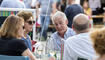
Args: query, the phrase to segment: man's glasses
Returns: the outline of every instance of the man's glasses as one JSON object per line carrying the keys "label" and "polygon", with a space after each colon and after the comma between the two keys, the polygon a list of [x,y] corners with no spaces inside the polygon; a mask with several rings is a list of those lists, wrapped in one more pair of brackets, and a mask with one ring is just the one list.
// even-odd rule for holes
{"label": "man's glasses", "polygon": [[35,24],[35,21],[28,21],[26,22],[30,25]]}

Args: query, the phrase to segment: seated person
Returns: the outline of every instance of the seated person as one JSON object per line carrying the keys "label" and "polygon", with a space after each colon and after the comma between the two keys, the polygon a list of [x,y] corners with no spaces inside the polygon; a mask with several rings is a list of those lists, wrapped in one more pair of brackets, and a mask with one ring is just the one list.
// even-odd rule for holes
{"label": "seated person", "polygon": [[57,31],[56,32],[52,34],[47,43],[47,48],[46,46],[47,50],[52,50],[61,51],[61,44],[63,46],[65,41],[66,41],[67,38],[72,36],[76,34],[75,33],[73,30],[74,29],[72,29],[67,26],[68,22],[68,21],[65,14],[62,12],[58,11],[54,14],[53,18],[52,23],[53,21],[54,26]]}
{"label": "seated person", "polygon": [[32,46],[31,48],[32,43],[31,45],[31,39],[29,35],[27,34],[32,31],[33,27],[33,26],[35,23],[32,12],[23,11],[19,11],[17,14],[17,16],[22,17],[24,20],[24,35],[21,39],[25,41],[25,43],[30,50],[32,51]]}
{"label": "seated person", "polygon": [[105,60],[105,26],[104,28],[96,30],[93,30],[90,35],[93,42],[93,46],[98,56],[98,58],[94,60]]}
{"label": "seated person", "polygon": [[22,35],[23,37],[24,27],[24,20],[21,18],[17,16],[11,15],[9,16],[8,16],[2,25],[0,29],[0,55],[4,55],[17,56],[28,56],[31,60],[35,60],[35,57],[29,49],[25,44],[23,40],[21,40]]}
{"label": "seated person", "polygon": [[84,14],[80,14],[76,15],[73,19],[73,26],[72,24],[73,29],[76,33],[77,34],[73,36],[68,38],[65,42],[64,49],[64,51],[63,60],[76,60],[80,58],[87,59],[92,59],[96,56],[95,53],[94,49],[92,45],[90,37],[88,31],[89,33],[90,26],[89,28],[90,22],[88,21],[90,21],[88,17],[89,16],[87,16]]}

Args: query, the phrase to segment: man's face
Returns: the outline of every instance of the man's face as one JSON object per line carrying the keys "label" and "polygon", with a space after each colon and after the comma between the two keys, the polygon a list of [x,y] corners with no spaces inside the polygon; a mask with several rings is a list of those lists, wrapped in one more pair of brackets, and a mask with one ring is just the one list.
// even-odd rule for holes
{"label": "man's face", "polygon": [[31,17],[26,21],[25,22],[25,30],[28,32],[32,31],[33,27],[33,26],[35,23],[34,19]]}
{"label": "man's face", "polygon": [[65,32],[67,29],[67,20],[65,20],[61,17],[58,17],[58,19],[57,17],[55,21],[54,19],[54,25],[56,30],[61,34],[65,33]]}

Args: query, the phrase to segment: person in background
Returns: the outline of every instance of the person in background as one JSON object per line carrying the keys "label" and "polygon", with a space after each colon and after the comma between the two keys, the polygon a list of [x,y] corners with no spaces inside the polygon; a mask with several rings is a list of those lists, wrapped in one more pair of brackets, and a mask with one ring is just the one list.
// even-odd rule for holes
{"label": "person in background", "polygon": [[47,38],[47,31],[48,27],[50,24],[51,17],[50,19],[51,15],[52,15],[56,12],[57,8],[56,10],[56,1],[54,0],[45,0],[41,1],[43,0],[38,0],[36,4],[37,15],[38,17],[39,12],[38,14],[39,10],[38,12],[39,9],[38,9],[40,5],[41,11],[40,12],[41,26],[41,36],[42,40],[46,40]]}
{"label": "person in background", "polygon": [[68,20],[68,27],[70,27],[71,29],[72,25],[73,17],[80,13],[84,13],[84,11],[82,7],[78,4],[77,5],[75,0],[67,0],[68,4],[67,8],[65,9],[65,13]]}
{"label": "person in background", "polygon": [[30,50],[32,50],[31,43],[31,39],[29,35],[27,34],[32,31],[33,27],[33,26],[35,23],[32,13],[32,12],[23,11],[19,11],[17,14],[17,16],[22,17],[24,20],[24,29],[25,29],[24,33],[24,37],[22,37],[22,40],[24,40],[27,46]]}
{"label": "person in background", "polygon": [[34,9],[36,8],[36,4],[37,0],[32,0],[31,3],[31,8]]}
{"label": "person in background", "polygon": [[32,0],[23,0],[24,3],[26,7],[27,8],[31,9],[31,6]]}
{"label": "person in background", "polygon": [[103,20],[104,26],[105,24],[105,12],[104,15]]}
{"label": "person in background", "polygon": [[12,0],[3,0],[0,7],[7,8],[25,8],[25,5],[22,1],[18,0],[14,0],[16,1]]}
{"label": "person in background", "polygon": [[61,51],[61,47],[62,49],[61,45],[64,45],[64,43],[66,40],[68,38],[74,35],[75,35],[75,33],[72,29],[67,26],[68,22],[68,21],[65,14],[63,12],[57,11],[53,16],[52,23],[53,21],[54,26],[57,31],[56,32],[52,34],[47,43],[48,43],[47,46],[48,52],[50,50]]}
{"label": "person in background", "polygon": [[25,44],[23,40],[21,40],[22,35],[23,37],[24,29],[24,20],[21,18],[17,16],[11,15],[9,16],[8,16],[2,25],[0,29],[0,55],[16,56],[28,56],[31,60],[35,60],[35,57],[29,49]]}
{"label": "person in background", "polygon": [[61,11],[64,12],[66,8],[66,3],[67,1],[66,0],[62,0],[61,3]]}
{"label": "person in background", "polygon": [[77,34],[73,36],[68,38],[65,42],[64,49],[64,51],[63,60],[74,60],[83,59],[92,60],[96,55],[93,47],[91,41],[89,34],[89,28],[90,30],[89,25],[90,24],[88,16],[84,14],[81,13],[77,15],[73,18],[73,26],[72,24],[73,29],[76,33]]}
{"label": "person in background", "polygon": [[0,0],[0,6],[1,4],[3,0]]}
{"label": "person in background", "polygon": [[83,5],[82,4],[84,11],[84,13],[89,16],[89,17],[92,21],[92,11],[90,7],[89,8],[89,4],[87,0],[84,0]]}
{"label": "person in background", "polygon": [[93,22],[92,15],[92,11],[90,7],[89,6],[88,0],[84,0],[82,6],[83,6],[84,12],[89,18],[91,23],[91,27],[93,27]]}
{"label": "person in background", "polygon": [[92,14],[94,15],[98,15],[99,13],[99,11],[98,11],[101,7],[101,0],[89,0],[89,5],[92,10]]}

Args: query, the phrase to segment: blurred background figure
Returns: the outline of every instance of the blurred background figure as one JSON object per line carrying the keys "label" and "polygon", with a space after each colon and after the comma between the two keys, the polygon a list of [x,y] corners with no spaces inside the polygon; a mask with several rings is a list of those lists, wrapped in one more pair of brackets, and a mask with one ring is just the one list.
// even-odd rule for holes
{"label": "blurred background figure", "polygon": [[37,0],[32,0],[31,3],[31,7],[32,9],[36,8],[36,6]]}
{"label": "blurred background figure", "polygon": [[92,39],[94,48],[97,54],[97,59],[94,60],[105,60],[105,27],[103,27],[103,28],[95,30],[92,31],[90,35],[91,39]]}
{"label": "blurred background figure", "polygon": [[61,3],[61,7],[60,8],[62,12],[64,12],[66,8],[66,4],[67,0],[62,0]]}
{"label": "blurred background figure", "polygon": [[1,4],[3,0],[0,0],[0,6]]}
{"label": "blurred background figure", "polygon": [[65,8],[65,13],[68,20],[68,27],[72,28],[72,24],[73,18],[74,16],[80,13],[84,13],[84,11],[82,7],[80,6],[82,5],[76,4],[75,0],[67,0],[68,5],[66,9]]}
{"label": "blurred background figure", "polygon": [[81,4],[84,10],[84,13],[89,17],[91,25],[89,26],[93,28],[93,22],[92,15],[92,11],[90,7],[89,8],[89,4],[88,0],[83,0]]}
{"label": "blurred background figure", "polygon": [[32,0],[23,0],[24,3],[27,9],[28,7],[30,10],[31,6]]}
{"label": "blurred background figure", "polygon": [[24,20],[21,18],[17,16],[11,15],[9,16],[8,16],[2,25],[0,29],[0,55],[4,55],[15,56],[28,56],[31,60],[35,60],[35,57],[29,49],[25,44],[26,43],[22,40],[21,39],[22,35],[23,37],[24,31]]}
{"label": "blurred background figure", "polygon": [[76,15],[73,19],[73,26],[72,24],[73,28],[73,29],[76,33],[77,34],[73,36],[68,38],[65,42],[64,49],[64,53],[63,57],[64,55],[63,60],[75,60],[82,59],[80,60],[84,59],[89,60],[87,59],[92,60],[96,55],[92,44],[89,34],[90,29],[89,31],[90,27],[89,26],[90,22],[88,21],[90,21],[87,15],[83,14],[80,14]]}
{"label": "blurred background figure", "polygon": [[45,0],[41,1],[43,0],[38,0],[36,6],[37,12],[37,16],[39,14],[38,11],[39,5],[41,9],[40,13],[41,25],[41,36],[42,40],[46,40],[47,38],[47,31],[48,27],[50,24],[51,17],[50,19],[51,13],[53,15],[56,11],[56,1],[54,0]]}
{"label": "blurred background figure", "polygon": [[82,5],[84,10],[84,13],[89,16],[89,17],[92,21],[92,11],[90,7],[89,8],[89,4],[87,0],[84,0]]}
{"label": "blurred background figure", "polygon": [[12,0],[3,0],[0,7],[7,8],[25,8],[25,5],[22,1],[18,0],[14,0],[16,1]]}
{"label": "blurred background figure", "polygon": [[27,34],[32,31],[33,27],[33,26],[35,23],[35,21],[33,17],[32,12],[22,11],[21,11],[17,13],[17,17],[18,16],[24,19],[24,36],[22,38],[23,41],[24,39],[25,43],[30,50],[32,50],[31,44],[32,46],[31,42],[31,39],[29,35]]}
{"label": "blurred background figure", "polygon": [[101,0],[89,0],[89,5],[92,10],[93,15],[98,15],[99,14],[99,10],[101,7]]}

